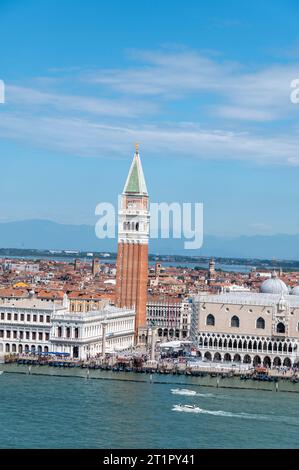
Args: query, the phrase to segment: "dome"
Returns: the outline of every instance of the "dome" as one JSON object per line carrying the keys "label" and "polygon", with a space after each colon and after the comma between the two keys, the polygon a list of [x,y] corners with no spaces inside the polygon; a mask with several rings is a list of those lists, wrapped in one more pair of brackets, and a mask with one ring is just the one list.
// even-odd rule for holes
{"label": "dome", "polygon": [[290,294],[293,295],[299,295],[299,285],[295,286],[291,291]]}
{"label": "dome", "polygon": [[283,281],[278,278],[276,273],[275,270],[272,274],[271,278],[268,279],[264,281],[261,285],[260,289],[261,293],[275,294],[279,294],[288,293],[288,289],[286,285]]}

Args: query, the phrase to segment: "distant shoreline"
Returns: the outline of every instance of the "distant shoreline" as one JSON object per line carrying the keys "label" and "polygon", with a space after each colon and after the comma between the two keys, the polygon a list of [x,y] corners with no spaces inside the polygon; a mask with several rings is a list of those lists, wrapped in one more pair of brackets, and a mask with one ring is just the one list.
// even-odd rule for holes
{"label": "distant shoreline", "polygon": [[[103,261],[115,263],[116,259],[116,252],[95,252],[68,250],[48,250],[30,249],[8,248],[0,248],[0,258],[6,258],[31,259],[35,260],[42,259],[68,261],[72,262],[75,258],[88,260],[92,261],[93,258],[98,258]],[[299,271],[299,260],[277,260],[249,258],[214,257],[216,265],[223,265],[235,267],[240,266],[252,268],[253,267],[263,270],[270,270],[278,267],[285,270]],[[164,255],[149,254],[149,261],[153,263],[155,262],[168,263],[174,263],[178,266],[193,265],[194,268],[207,269],[211,257],[203,256]],[[236,269],[231,270],[236,271]]]}

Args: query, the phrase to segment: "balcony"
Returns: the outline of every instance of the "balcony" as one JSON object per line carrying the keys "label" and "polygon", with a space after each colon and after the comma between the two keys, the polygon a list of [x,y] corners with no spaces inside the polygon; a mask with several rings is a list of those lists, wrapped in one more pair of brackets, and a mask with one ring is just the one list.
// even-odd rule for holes
{"label": "balcony", "polygon": [[67,342],[74,343],[82,341],[82,338],[80,337],[77,338],[64,336],[57,336],[51,335],[50,337],[50,341],[59,342]]}

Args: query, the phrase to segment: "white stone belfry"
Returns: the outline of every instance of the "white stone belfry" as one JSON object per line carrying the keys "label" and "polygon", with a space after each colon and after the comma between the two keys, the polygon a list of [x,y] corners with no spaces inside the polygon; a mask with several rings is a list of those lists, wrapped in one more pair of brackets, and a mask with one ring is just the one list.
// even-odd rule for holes
{"label": "white stone belfry", "polygon": [[148,205],[148,194],[139,154],[138,148],[136,145],[136,150],[128,175],[122,195],[119,197],[118,224],[118,243],[129,243],[148,244],[149,236],[149,221],[150,217]]}

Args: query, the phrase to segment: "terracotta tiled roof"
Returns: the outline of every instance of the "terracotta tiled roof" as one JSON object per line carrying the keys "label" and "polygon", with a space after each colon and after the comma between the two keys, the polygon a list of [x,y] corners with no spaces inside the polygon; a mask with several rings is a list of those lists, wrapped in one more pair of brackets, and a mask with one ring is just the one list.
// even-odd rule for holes
{"label": "terracotta tiled roof", "polygon": [[18,288],[7,287],[9,288],[0,289],[0,298],[9,297],[15,298],[24,297],[28,297],[28,289]]}

